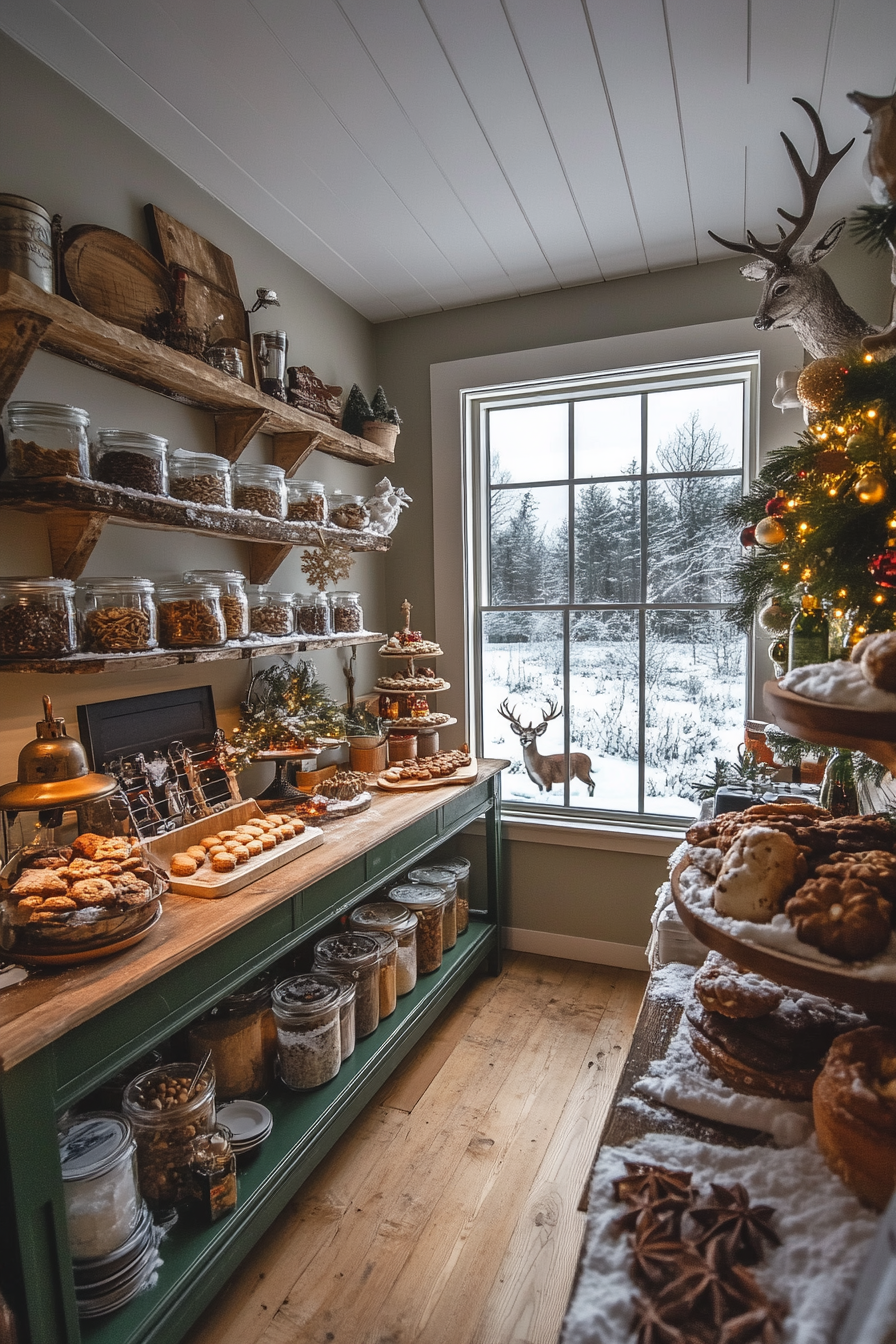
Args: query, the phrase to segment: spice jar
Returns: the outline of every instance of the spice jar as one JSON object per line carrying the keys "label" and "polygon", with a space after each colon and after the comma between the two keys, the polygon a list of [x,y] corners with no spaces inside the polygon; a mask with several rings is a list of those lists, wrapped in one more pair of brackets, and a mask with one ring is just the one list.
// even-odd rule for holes
{"label": "spice jar", "polygon": [[294,594],[271,590],[268,584],[251,585],[249,592],[250,626],[252,632],[277,637],[290,635],[293,631],[294,619]]}
{"label": "spice jar", "polygon": [[231,507],[231,485],[230,464],[227,459],[213,454],[177,450],[168,457],[169,493],[173,498],[208,506]]}
{"label": "spice jar", "polygon": [[375,1031],[379,1021],[379,949],[373,937],[353,931],[325,938],[316,944],[314,950],[314,969],[350,975],[356,982],[355,1016],[356,1037],[361,1040]]}
{"label": "spice jar", "polygon": [[72,476],[86,478],[90,476],[88,438],[89,415],[85,410],[64,404],[20,401],[8,403],[8,421],[7,464],[12,477]]}
{"label": "spice jar", "polygon": [[341,1057],[343,1063],[354,1051],[356,1042],[355,1015],[356,983],[351,976],[333,972],[331,977],[340,983],[341,989],[339,1001]]}
{"label": "spice jar", "polygon": [[37,577],[0,579],[0,657],[58,657],[74,653],[77,644],[76,635],[73,582],[67,579]]}
{"label": "spice jar", "polygon": [[192,1190],[193,1141],[198,1135],[210,1133],[213,1127],[215,1104],[215,1075],[211,1066],[206,1069],[191,1098],[188,1091],[195,1080],[196,1067],[195,1063],[183,1062],[164,1065],[141,1074],[130,1083],[124,1093],[122,1110],[133,1126],[136,1139],[140,1190],[152,1209],[168,1208],[189,1197]]}
{"label": "spice jar", "polygon": [[456,945],[457,937],[456,899],[457,887],[456,877],[452,869],[439,865],[426,865],[410,870],[408,874],[408,881],[415,884],[424,884],[441,888],[445,895],[445,907],[443,921],[443,950],[449,950]]}
{"label": "spice jar", "polygon": [[274,988],[272,999],[272,1007],[277,1029],[277,1043],[280,1078],[291,1090],[304,1091],[323,1085],[337,1075],[341,1064],[340,983],[331,975],[313,972],[283,981]]}
{"label": "spice jar", "polygon": [[397,945],[396,974],[396,990],[398,997],[408,993],[415,988],[417,977],[417,937],[418,917],[412,910],[391,901],[384,901],[359,906],[349,915],[349,927],[363,933],[388,932],[395,938]]}
{"label": "spice jar", "polygon": [[286,481],[287,501],[287,519],[291,521],[305,521],[315,523],[324,523],[327,518],[327,499],[324,485],[318,481],[291,479]]}
{"label": "spice jar", "polygon": [[168,647],[187,647],[191,646],[218,647],[227,641],[226,626],[220,602],[220,589],[216,584],[180,583],[160,585],[157,590],[159,621],[159,637],[162,645]]}
{"label": "spice jar", "polygon": [[334,591],[329,596],[331,615],[331,626],[335,635],[359,632],[363,630],[363,614],[361,606],[359,593],[346,591]]}
{"label": "spice jar", "polygon": [[86,651],[102,653],[127,652],[151,649],[157,646],[157,625],[153,583],[138,577],[89,580],[77,585],[82,645]]}
{"label": "spice jar", "polygon": [[457,886],[457,931],[459,935],[467,932],[469,925],[469,878],[471,866],[470,860],[461,856],[445,859],[439,859],[439,866],[448,869],[455,875]]}
{"label": "spice jar", "polygon": [[369,931],[366,936],[374,938],[379,950],[379,1017],[381,1021],[395,1011],[397,1000],[397,940],[391,933],[384,931]]}
{"label": "spice jar", "polygon": [[106,428],[97,430],[94,448],[92,474],[95,480],[155,495],[167,495],[167,439],[139,431]]}
{"label": "spice jar", "polygon": [[144,1207],[138,1188],[136,1143],[131,1123],[123,1116],[107,1112],[87,1112],[70,1117],[59,1126],[58,1139],[71,1254],[76,1259],[99,1258],[110,1254],[124,1244],[135,1230]]}
{"label": "spice jar", "polygon": [[327,503],[330,525],[356,531],[364,530],[369,525],[369,516],[365,503],[365,495],[354,495],[341,492],[335,492],[327,496]]}
{"label": "spice jar", "polygon": [[406,883],[391,888],[388,893],[389,901],[396,902],[416,914],[418,922],[417,935],[417,970],[419,974],[428,974],[438,969],[442,964],[443,941],[443,913],[445,905],[445,893],[440,887],[414,883]]}
{"label": "spice jar", "polygon": [[224,1125],[216,1125],[211,1133],[198,1136],[193,1142],[194,1189],[208,1222],[212,1224],[236,1209],[237,1197],[236,1158],[231,1145],[232,1134]]}
{"label": "spice jar", "polygon": [[315,636],[325,636],[331,633],[330,620],[330,608],[326,593],[302,594],[296,593],[295,598],[295,625],[297,633]]}
{"label": "spice jar", "polygon": [[232,499],[234,508],[258,513],[265,516],[281,520],[285,518],[286,504],[285,471],[281,468],[271,464],[253,464],[238,461],[232,468]]}
{"label": "spice jar", "polygon": [[249,609],[246,588],[246,580],[240,572],[215,570],[192,570],[184,574],[184,583],[208,583],[218,586],[220,593],[220,603],[225,622],[228,640],[245,638],[249,632]]}
{"label": "spice jar", "polygon": [[226,1101],[238,1098],[258,1098],[273,1085],[277,1047],[276,1029],[271,1008],[271,996],[276,977],[269,971],[255,977],[192,1024],[186,1034],[188,1054],[197,1064],[210,1049],[216,1080],[217,1100]]}

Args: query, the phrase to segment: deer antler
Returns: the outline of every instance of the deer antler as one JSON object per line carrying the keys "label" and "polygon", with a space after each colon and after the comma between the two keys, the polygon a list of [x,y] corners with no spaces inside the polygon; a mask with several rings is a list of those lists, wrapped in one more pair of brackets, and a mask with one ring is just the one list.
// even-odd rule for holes
{"label": "deer antler", "polygon": [[497,711],[500,716],[505,718],[518,727],[522,726],[519,720],[509,708],[509,698],[505,698],[498,707]]}
{"label": "deer antler", "polygon": [[789,137],[782,131],[781,136],[801,187],[802,209],[799,216],[778,207],[778,213],[793,226],[788,234],[778,225],[781,236],[777,244],[763,243],[747,229],[747,244],[727,240],[709,230],[709,235],[718,243],[730,250],[760,257],[777,266],[785,266],[793,247],[810,223],[822,185],[837,164],[854,144],[854,137],[839,152],[833,153],[828,146],[820,119],[814,108],[804,99],[797,97],[792,100],[803,108],[809,117],[815,132],[818,151],[818,165],[814,174],[810,174]]}
{"label": "deer antler", "polygon": [[542,715],[542,722],[548,722],[554,720],[562,714],[562,710],[554,699],[548,699],[548,712]]}

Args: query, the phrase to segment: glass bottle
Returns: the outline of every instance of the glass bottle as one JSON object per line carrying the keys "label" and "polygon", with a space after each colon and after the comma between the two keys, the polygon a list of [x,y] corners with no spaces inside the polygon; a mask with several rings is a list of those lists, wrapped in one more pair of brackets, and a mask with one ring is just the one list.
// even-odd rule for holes
{"label": "glass bottle", "polygon": [[212,1224],[234,1211],[237,1205],[237,1189],[236,1158],[231,1145],[232,1134],[224,1125],[216,1125],[211,1133],[199,1135],[193,1142],[193,1168],[195,1193],[198,1197],[207,1221]]}
{"label": "glass bottle", "polygon": [[795,614],[790,627],[788,657],[790,669],[828,662],[829,628],[827,617],[817,598],[807,593],[802,596],[800,610]]}

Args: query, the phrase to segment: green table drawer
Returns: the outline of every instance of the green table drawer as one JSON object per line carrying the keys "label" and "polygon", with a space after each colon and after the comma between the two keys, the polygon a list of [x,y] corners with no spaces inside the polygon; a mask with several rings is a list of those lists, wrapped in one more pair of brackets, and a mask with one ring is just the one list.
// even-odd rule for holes
{"label": "green table drawer", "polygon": [[366,876],[368,881],[376,880],[402,865],[406,858],[414,855],[423,846],[436,840],[438,836],[438,819],[436,813],[432,813],[411,824],[401,833],[368,852],[366,859]]}
{"label": "green table drawer", "polygon": [[351,901],[353,892],[362,887],[365,881],[365,863],[363,857],[359,857],[343,865],[338,871],[319,881],[302,892],[302,924],[308,924],[319,919],[330,911]]}
{"label": "green table drawer", "polygon": [[451,829],[464,818],[471,820],[488,806],[489,798],[489,791],[487,783],[456,788],[455,794],[445,802],[441,810],[442,817],[441,830]]}

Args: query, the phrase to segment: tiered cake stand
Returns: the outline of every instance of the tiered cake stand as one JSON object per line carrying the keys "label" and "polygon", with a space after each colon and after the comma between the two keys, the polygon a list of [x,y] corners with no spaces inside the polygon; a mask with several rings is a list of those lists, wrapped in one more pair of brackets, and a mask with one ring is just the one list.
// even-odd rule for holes
{"label": "tiered cake stand", "polygon": [[[457,718],[439,715],[436,722],[432,718],[406,716],[396,720],[384,720],[383,725],[386,732],[404,734],[413,733],[417,735],[418,741],[417,755],[421,757],[432,755],[438,750],[438,734],[440,730],[457,724]],[[415,660],[419,658],[428,661],[443,655],[439,645],[425,641],[418,641],[427,645],[422,650],[414,643],[408,643],[402,647],[392,648],[383,645],[379,650],[380,657],[392,660],[401,660],[405,665],[406,677],[416,678]],[[443,681],[434,690],[420,685],[413,690],[384,686],[378,682],[374,689],[379,693],[396,696],[426,695],[427,699],[450,689],[449,683]],[[410,624],[411,605],[406,598],[401,607],[404,618],[404,628],[399,637],[412,635]]]}

